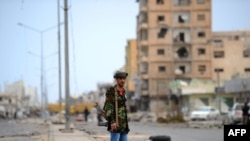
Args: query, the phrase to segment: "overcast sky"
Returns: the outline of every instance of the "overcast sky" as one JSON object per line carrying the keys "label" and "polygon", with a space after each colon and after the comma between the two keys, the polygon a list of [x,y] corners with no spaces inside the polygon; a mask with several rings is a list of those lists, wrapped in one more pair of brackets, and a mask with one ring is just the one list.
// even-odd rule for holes
{"label": "overcast sky", "polygon": [[[136,0],[68,0],[69,6],[69,34],[70,78],[70,92],[73,94],[79,94],[83,92],[88,92],[92,90],[96,90],[98,82],[113,82],[112,76],[114,71],[122,67],[125,63],[125,48],[128,39],[136,38],[136,18],[139,6]],[[1,66],[0,73],[0,89],[3,90],[4,84],[12,83],[19,80],[24,80],[26,86],[34,86],[38,87],[38,94],[40,97],[41,55],[41,47],[43,47],[44,53],[44,69],[47,87],[48,85],[49,102],[55,102],[58,98],[58,44],[57,35],[58,29],[56,28],[57,22],[57,0],[0,0],[0,62]],[[250,29],[249,6],[250,0],[213,0],[212,9],[212,31],[230,31],[235,30]],[[62,24],[61,28],[62,84],[62,95],[64,98],[64,27]],[[60,0],[60,21],[64,22],[63,0]],[[18,22],[27,27],[18,25]],[[51,28],[48,32],[44,30]]]}

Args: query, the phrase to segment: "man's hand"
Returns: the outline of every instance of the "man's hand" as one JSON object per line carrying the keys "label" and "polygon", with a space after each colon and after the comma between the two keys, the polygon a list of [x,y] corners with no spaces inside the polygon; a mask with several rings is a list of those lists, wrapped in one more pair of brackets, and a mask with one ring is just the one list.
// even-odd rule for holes
{"label": "man's hand", "polygon": [[114,123],[112,124],[111,125],[111,131],[116,131],[118,126],[116,125],[118,124]]}

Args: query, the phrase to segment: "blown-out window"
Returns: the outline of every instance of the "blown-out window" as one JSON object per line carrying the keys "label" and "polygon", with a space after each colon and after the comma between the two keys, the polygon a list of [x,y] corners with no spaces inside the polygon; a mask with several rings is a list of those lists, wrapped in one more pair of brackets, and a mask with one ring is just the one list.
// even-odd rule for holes
{"label": "blown-out window", "polygon": [[165,53],[164,49],[158,49],[157,52],[158,55],[164,55]]}
{"label": "blown-out window", "polygon": [[165,21],[165,17],[163,15],[159,15],[161,16],[158,16],[157,20],[159,21],[157,22],[161,22]]}
{"label": "blown-out window", "polygon": [[156,3],[159,5],[163,5],[164,4],[164,0],[156,0]]}
{"label": "blown-out window", "polygon": [[161,28],[159,32],[158,33],[158,38],[165,38],[166,35],[168,30],[167,28]]}
{"label": "blown-out window", "polygon": [[199,48],[198,51],[198,55],[205,55],[206,51],[204,48]]}
{"label": "blown-out window", "polygon": [[166,70],[165,66],[159,66],[158,69],[159,72],[165,72]]}

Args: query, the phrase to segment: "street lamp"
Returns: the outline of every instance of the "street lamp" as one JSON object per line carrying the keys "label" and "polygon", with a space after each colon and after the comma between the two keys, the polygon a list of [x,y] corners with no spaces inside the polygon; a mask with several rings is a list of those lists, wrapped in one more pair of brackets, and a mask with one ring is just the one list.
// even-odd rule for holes
{"label": "street lamp", "polygon": [[222,69],[216,68],[215,71],[217,75],[217,87],[215,89],[216,96],[218,101],[218,107],[220,114],[221,112],[221,99],[220,90],[221,92],[220,87],[220,74],[218,73],[222,72]]}
{"label": "street lamp", "polygon": [[174,77],[176,92],[176,100],[177,100],[175,104],[175,110],[177,113],[177,115],[180,115],[182,106],[181,103],[181,87],[178,86],[182,84],[178,84],[178,80],[181,81],[181,76],[183,75],[183,71],[178,68],[175,68],[174,71]]}
{"label": "street lamp", "polygon": [[22,23],[18,23],[18,25],[23,27],[27,29],[29,29],[40,34],[40,39],[41,39],[40,43],[41,47],[41,56],[40,54],[41,60],[41,74],[40,78],[41,84],[40,83],[41,87],[41,116],[43,116],[43,109],[44,111],[43,107],[44,109],[43,105],[44,107],[43,103],[44,103],[43,99],[45,95],[44,94],[44,61],[43,46],[43,33],[53,29],[57,27],[58,27],[58,25],[54,26],[51,27],[43,30],[40,30],[24,24]]}

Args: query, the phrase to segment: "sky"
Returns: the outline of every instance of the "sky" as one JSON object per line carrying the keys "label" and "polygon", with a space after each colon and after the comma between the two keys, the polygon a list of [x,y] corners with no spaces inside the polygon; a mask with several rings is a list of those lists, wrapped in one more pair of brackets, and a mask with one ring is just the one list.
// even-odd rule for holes
{"label": "sky", "polygon": [[[136,17],[139,12],[139,6],[136,0],[68,0],[69,7],[68,16],[69,62],[70,76],[70,91],[71,95],[85,93],[97,89],[97,83],[113,82],[113,73],[125,65],[125,49],[128,39],[136,39]],[[49,102],[56,102],[59,98],[58,85],[59,87],[58,76],[59,72],[58,59],[58,30],[57,26],[58,22],[57,0],[0,0],[0,63],[1,67],[0,72],[0,90],[4,90],[4,84],[9,84],[19,80],[23,80],[26,86],[34,86],[38,88],[38,96],[40,95],[41,65],[41,48],[43,48],[43,57],[44,79],[47,85]],[[231,31],[244,29],[250,30],[249,6],[250,0],[212,0],[212,31]],[[65,57],[64,50],[64,25],[60,25],[61,49],[61,53],[62,97],[64,98],[65,83],[64,78],[65,75],[64,70]],[[64,22],[64,0],[60,0],[60,22]]]}

